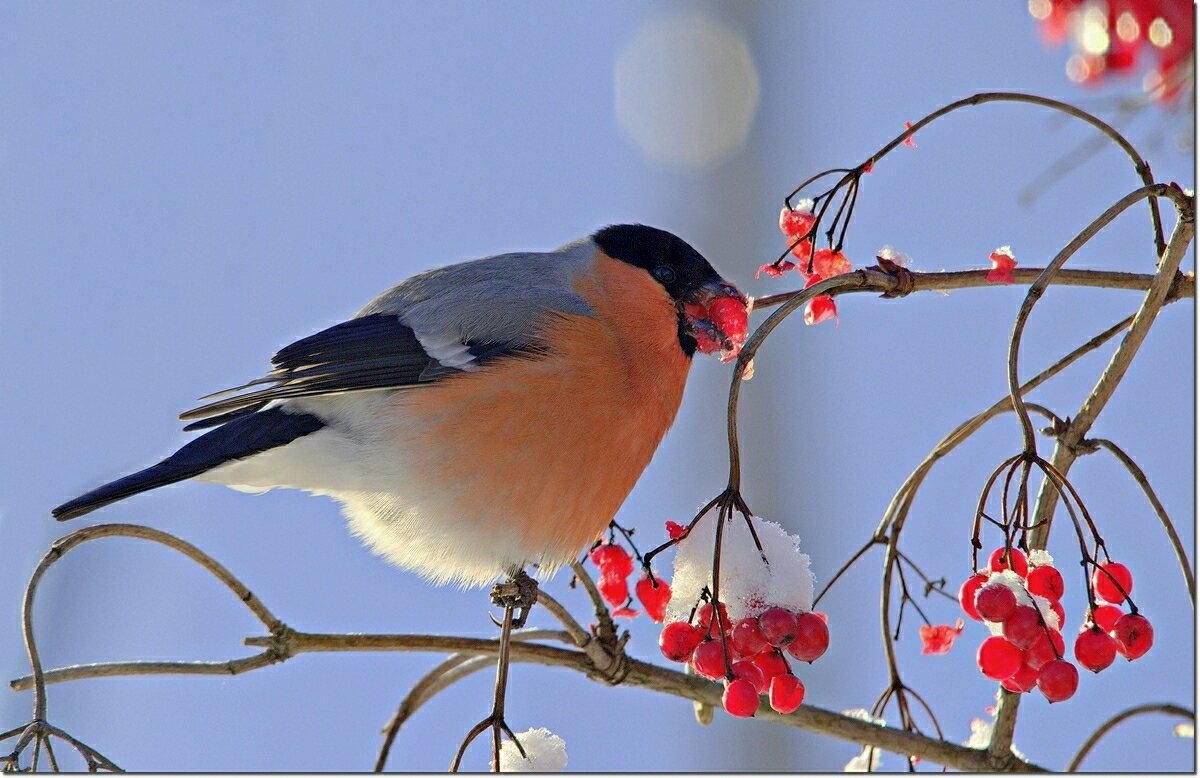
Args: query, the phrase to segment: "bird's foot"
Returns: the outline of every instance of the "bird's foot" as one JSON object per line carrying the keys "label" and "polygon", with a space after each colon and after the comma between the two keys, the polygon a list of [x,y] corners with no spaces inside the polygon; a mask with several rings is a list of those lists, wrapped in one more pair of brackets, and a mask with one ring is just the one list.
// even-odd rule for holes
{"label": "bird's foot", "polygon": [[[524,627],[530,611],[536,603],[539,589],[537,582],[523,570],[519,570],[503,583],[497,584],[492,588],[491,596],[493,604],[505,608],[512,607],[516,612],[513,621],[512,626],[519,629]],[[493,619],[497,626],[502,626],[499,622]]]}

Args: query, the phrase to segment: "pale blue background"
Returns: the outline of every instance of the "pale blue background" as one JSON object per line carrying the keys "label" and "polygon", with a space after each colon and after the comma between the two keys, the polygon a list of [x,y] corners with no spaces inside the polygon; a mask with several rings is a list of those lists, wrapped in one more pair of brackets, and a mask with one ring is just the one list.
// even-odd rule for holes
{"label": "pale blue background", "polygon": [[[780,291],[794,284],[752,277],[782,246],[775,224],[781,196],[813,171],[856,163],[925,111],[977,90],[1033,90],[1104,109],[1103,92],[1080,91],[1062,76],[1066,51],[1045,49],[1021,3],[851,3],[155,4],[0,4],[0,345],[4,458],[0,473],[0,676],[27,672],[17,626],[22,585],[51,540],[71,529],[49,519],[50,506],[167,454],[186,439],[174,417],[199,395],[259,374],[275,348],[346,317],[378,291],[420,269],[502,250],[550,248],[613,221],[642,221],[679,232],[752,295]],[[886,302],[868,296],[843,299],[841,327],[786,324],[760,355],[757,378],[743,391],[746,495],[755,511],[800,533],[822,581],[868,536],[897,485],[945,432],[1004,393],[1004,351],[1022,290],[1010,287]],[[437,656],[308,655],[243,677],[104,679],[51,687],[50,718],[131,770],[362,770],[372,766],[382,727],[402,694]],[[1079,228],[1138,183],[1127,161],[1108,147],[1030,208],[1017,205],[1018,190],[1089,134],[1034,108],[989,105],[941,121],[878,166],[866,182],[846,251],[861,265],[885,242],[911,254],[918,270],[980,268],[996,245],[1011,243],[1022,266],[1044,264]],[[179,534],[217,556],[297,629],[491,635],[481,591],[436,590],[376,559],[347,534],[332,502],[283,491],[259,498],[191,483],[139,498],[85,519],[146,523]],[[49,575],[37,616],[47,664],[134,658],[215,658],[242,655],[241,636],[258,631],[236,601],[179,558],[143,543],[107,540],[78,551]],[[840,769],[857,748],[811,734],[718,716],[712,728],[697,727],[689,703],[632,689],[609,689],[563,671],[518,666],[509,703],[513,727],[546,726],[567,738],[571,770]],[[699,7],[745,35],[761,75],[761,104],[745,150],[705,172],[682,172],[645,160],[614,120],[613,57],[645,20]],[[1110,459],[1095,455],[1071,471],[1116,556],[1130,563],[1158,641],[1148,657],[1087,678],[1069,705],[1026,699],[1016,740],[1040,764],[1060,769],[1099,718],[1143,701],[1194,704],[1194,617],[1172,557],[1139,490]],[[1169,307],[1094,432],[1117,440],[1144,466],[1190,549],[1194,540],[1194,303]],[[677,424],[619,517],[653,538],[717,492],[726,478],[722,423],[729,367],[707,359],[696,364]],[[1001,418],[936,469],[911,518],[904,550],[956,585],[967,573],[969,522],[985,473],[1021,445],[1013,418]],[[834,710],[869,705],[887,681],[879,647],[877,553],[843,581],[826,602],[834,637],[830,655],[800,671],[811,703]],[[995,690],[973,667],[983,628],[973,623],[950,656],[922,658],[911,613],[900,645],[906,680],[934,704],[949,739],[963,741]],[[1135,309],[1136,293],[1053,289],[1032,316],[1022,360],[1027,375]],[[464,730],[487,711],[492,678],[485,672],[425,707],[398,737],[392,768],[443,770]],[[1090,768],[1194,770],[1193,741],[1175,739],[1165,718],[1130,722],[1095,751]],[[1071,264],[1147,271],[1154,266],[1144,208],[1133,209]],[[1107,348],[1036,396],[1063,415],[1072,414],[1107,360]],[[1187,118],[1174,118],[1162,142],[1145,148],[1159,178],[1194,186],[1193,157],[1170,143]],[[29,717],[29,694],[0,694],[0,730]],[[644,619],[632,622],[634,655],[657,660],[656,629]],[[1151,111],[1128,129],[1135,143],[1161,135],[1163,114]],[[1068,578],[1068,622],[1078,625],[1084,596],[1075,577]],[[549,589],[586,619],[583,601],[560,577]],[[1070,570],[1071,540],[1058,531],[1051,546]],[[956,609],[931,601],[930,615],[952,623]],[[482,746],[467,765],[485,766]]]}

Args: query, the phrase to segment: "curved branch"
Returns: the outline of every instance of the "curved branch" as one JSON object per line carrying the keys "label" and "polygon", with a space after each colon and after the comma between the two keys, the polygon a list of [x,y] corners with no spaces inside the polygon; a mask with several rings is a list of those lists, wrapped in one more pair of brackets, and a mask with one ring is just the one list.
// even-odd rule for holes
{"label": "curved branch", "polygon": [[[374,766],[374,772],[383,772],[393,743],[401,727],[421,707],[439,693],[455,683],[478,671],[494,666],[494,659],[489,656],[455,654],[440,663],[419,680],[407,693],[384,729],[384,740]],[[515,641],[554,639],[569,643],[573,638],[565,631],[534,629],[511,633],[511,639]],[[545,593],[539,590],[539,604],[545,597]]]}
{"label": "curved branch", "polygon": [[[123,524],[103,524],[80,529],[57,540],[36,567],[26,588],[22,608],[22,624],[25,643],[32,670],[34,692],[34,721],[44,721],[46,717],[45,682],[42,663],[34,637],[32,612],[37,589],[44,575],[50,567],[72,549],[86,542],[106,537],[130,537],[154,541],[180,552],[204,568],[235,594],[238,598],[268,630],[276,630],[281,624],[252,591],[217,561],[194,546],[168,533],[142,526]],[[272,663],[267,651],[257,656],[238,662],[261,662],[251,669]],[[224,665],[229,663],[193,663],[203,665]],[[209,670],[199,672],[229,672],[226,670]]]}
{"label": "curved branch", "polygon": [[1187,557],[1187,552],[1165,508],[1152,488],[1144,472],[1131,457],[1112,441],[1101,438],[1088,440],[1107,450],[1123,464],[1141,487],[1156,513],[1173,548],[1188,590],[1189,597],[1194,609],[1195,595],[1195,582],[1191,564]]}
{"label": "curved branch", "polygon": [[1150,713],[1160,713],[1176,716],[1194,721],[1195,716],[1194,712],[1182,707],[1171,704],[1146,704],[1127,709],[1115,715],[1103,723],[1086,741],[1066,768],[1066,772],[1076,772],[1082,762],[1094,747],[1108,732],[1127,719],[1140,715]]}

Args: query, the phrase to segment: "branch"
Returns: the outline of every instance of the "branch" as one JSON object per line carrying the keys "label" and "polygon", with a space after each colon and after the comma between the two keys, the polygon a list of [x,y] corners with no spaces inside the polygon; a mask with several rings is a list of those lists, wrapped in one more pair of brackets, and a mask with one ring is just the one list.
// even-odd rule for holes
{"label": "branch", "polygon": [[[1135,273],[1081,269],[1063,269],[1055,276],[1053,284],[1063,286],[1086,287],[1140,291],[1148,290],[1157,274]],[[930,273],[911,272],[911,276],[918,281],[914,291],[945,291],[963,289],[996,287],[997,283],[986,281],[987,270],[965,270]],[[1172,301],[1180,297],[1195,297],[1195,274],[1179,272],[1175,277],[1168,299]],[[754,309],[778,306],[801,293],[797,290],[754,298]],[[1031,284],[1040,276],[1044,268],[1014,268],[1013,276],[1015,285]]]}
{"label": "branch", "polygon": [[1080,765],[1096,744],[1112,729],[1123,721],[1136,716],[1149,713],[1161,713],[1180,717],[1194,721],[1195,716],[1194,712],[1173,704],[1146,704],[1127,709],[1115,715],[1103,723],[1088,739],[1080,749],[1067,767],[1066,772],[1076,772]]}
{"label": "branch", "polygon": [[1191,564],[1187,557],[1187,553],[1169,515],[1152,488],[1145,474],[1132,458],[1113,442],[1104,438],[1088,439],[1113,454],[1129,471],[1135,480],[1140,485],[1155,511],[1173,548],[1188,590],[1189,597],[1194,609],[1195,595],[1195,582]]}
{"label": "branch", "polygon": [[[1171,199],[1177,210],[1177,221],[1168,244],[1161,254],[1156,275],[1124,338],[1118,346],[1093,390],[1056,443],[1051,459],[1051,468],[1065,479],[1078,454],[1078,447],[1119,384],[1160,310],[1166,303],[1180,264],[1193,238],[1195,225],[1194,200],[1186,196],[1175,186],[1156,187],[1156,195]],[[1052,517],[1058,500],[1058,488],[1050,478],[1043,478],[1029,525],[1035,527],[1029,538],[1030,548],[1045,548]],[[1021,696],[1001,689],[990,748],[992,755],[1009,751]],[[1010,381],[1015,384],[1015,344],[1010,354]],[[1127,196],[1093,223],[1086,231],[1122,204],[1127,205],[1131,196]],[[1070,243],[1059,256],[1072,249]],[[1014,340],[1020,332],[1014,325]],[[1021,402],[1014,392],[1015,406]]]}

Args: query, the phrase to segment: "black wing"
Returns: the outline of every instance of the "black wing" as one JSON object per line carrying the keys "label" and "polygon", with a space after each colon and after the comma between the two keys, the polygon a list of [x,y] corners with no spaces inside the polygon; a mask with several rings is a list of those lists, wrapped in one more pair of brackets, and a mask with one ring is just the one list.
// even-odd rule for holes
{"label": "black wing", "polygon": [[[416,386],[460,371],[468,365],[446,366],[428,353],[414,331],[393,314],[376,313],[359,317],[336,325],[284,347],[272,357],[273,370],[264,376],[242,385],[207,396],[201,399],[221,398],[181,414],[182,420],[196,420],[184,429],[191,430],[219,425],[260,409],[271,401],[288,398],[339,393],[370,389]],[[500,343],[463,343],[471,358],[469,365],[478,365],[488,360],[525,350]]]}

